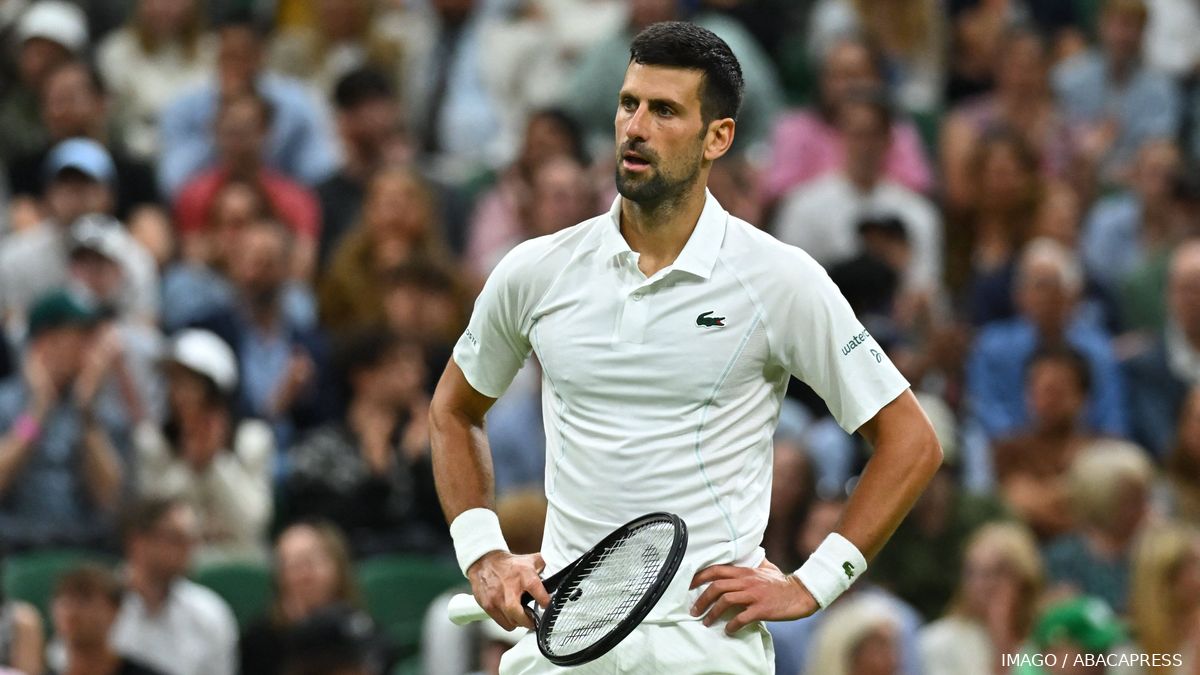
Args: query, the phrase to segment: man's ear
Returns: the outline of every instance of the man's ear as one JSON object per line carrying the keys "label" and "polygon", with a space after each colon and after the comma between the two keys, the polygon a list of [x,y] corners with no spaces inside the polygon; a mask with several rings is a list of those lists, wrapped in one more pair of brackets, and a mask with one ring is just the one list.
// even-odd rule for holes
{"label": "man's ear", "polygon": [[709,122],[705,137],[704,159],[709,162],[714,161],[728,152],[734,139],[736,123],[732,118],[723,118]]}

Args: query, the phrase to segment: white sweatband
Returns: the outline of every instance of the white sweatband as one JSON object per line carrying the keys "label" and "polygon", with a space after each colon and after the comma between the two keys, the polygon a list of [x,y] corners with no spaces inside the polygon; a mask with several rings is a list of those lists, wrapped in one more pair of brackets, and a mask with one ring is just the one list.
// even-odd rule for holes
{"label": "white sweatband", "polygon": [[492,510],[484,508],[473,508],[459,514],[449,526],[459,566],[465,576],[469,567],[475,562],[489,552],[498,550],[508,552],[510,551],[503,536],[497,514]]}
{"label": "white sweatband", "polygon": [[811,594],[821,608],[825,608],[842,594],[859,577],[867,570],[867,562],[856,546],[840,534],[834,532],[829,534],[821,544],[794,574]]}

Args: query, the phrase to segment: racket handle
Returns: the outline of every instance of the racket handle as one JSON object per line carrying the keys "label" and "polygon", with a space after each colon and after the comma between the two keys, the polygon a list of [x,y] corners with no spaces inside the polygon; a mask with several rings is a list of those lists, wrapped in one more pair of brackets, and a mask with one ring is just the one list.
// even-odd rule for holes
{"label": "racket handle", "polygon": [[449,601],[447,607],[447,613],[450,620],[457,625],[463,625],[474,622],[483,621],[490,618],[476,600],[473,595],[462,593],[453,596]]}

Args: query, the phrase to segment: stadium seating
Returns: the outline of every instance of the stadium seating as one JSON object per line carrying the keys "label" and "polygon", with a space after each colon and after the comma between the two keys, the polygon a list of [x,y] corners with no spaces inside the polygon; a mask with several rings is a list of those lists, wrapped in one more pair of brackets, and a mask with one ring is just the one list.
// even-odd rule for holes
{"label": "stadium seating", "polygon": [[52,632],[49,606],[58,577],[69,570],[85,562],[92,562],[112,566],[116,561],[112,558],[94,552],[74,549],[53,549],[13,555],[6,558],[3,567],[3,596],[27,602],[34,606],[42,616],[47,635]]}
{"label": "stadium seating", "polygon": [[229,563],[211,564],[200,568],[193,575],[194,581],[213,590],[228,603],[234,614],[240,627],[245,627],[249,621],[253,621],[265,612],[271,597],[271,570],[266,564],[243,562],[231,562]]}
{"label": "stadium seating", "polygon": [[379,624],[384,633],[403,656],[413,656],[419,649],[422,621],[427,607],[439,595],[450,588],[467,585],[463,575],[452,562],[413,556],[388,555],[369,559],[358,564],[357,573],[366,608]]}

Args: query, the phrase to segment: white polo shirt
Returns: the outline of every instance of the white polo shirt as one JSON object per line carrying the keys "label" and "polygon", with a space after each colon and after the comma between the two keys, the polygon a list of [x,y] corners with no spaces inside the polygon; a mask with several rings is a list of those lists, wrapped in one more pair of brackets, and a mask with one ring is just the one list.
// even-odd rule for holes
{"label": "white polo shirt", "polygon": [[454,348],[454,359],[473,388],[489,397],[500,397],[532,350],[542,364],[548,512],[542,551],[549,575],[572,561],[620,524],[651,511],[670,511],[682,516],[689,529],[689,548],[675,582],[649,619],[653,621],[687,620],[691,598],[686,588],[696,570],[719,562],[756,566],[764,557],[760,545],[769,514],[773,435],[790,373],[820,394],[841,426],[851,433],[909,386],[858,319],[824,270],[807,254],[728,214],[708,193],[695,230],[674,263],[646,279],[619,229],[620,197],[609,212],[563,231],[521,243],[498,264],[477,300],[469,326]]}

